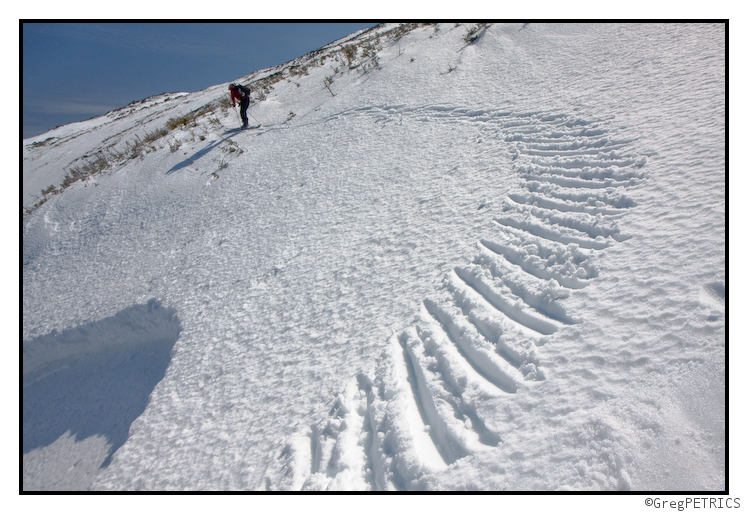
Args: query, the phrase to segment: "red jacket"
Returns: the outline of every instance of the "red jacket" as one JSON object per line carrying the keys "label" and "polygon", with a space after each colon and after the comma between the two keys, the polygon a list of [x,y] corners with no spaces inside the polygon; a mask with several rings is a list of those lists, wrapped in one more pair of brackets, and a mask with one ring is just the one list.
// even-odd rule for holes
{"label": "red jacket", "polygon": [[241,103],[241,99],[242,100],[248,96],[238,87],[235,87],[231,89],[231,97],[232,105],[235,105],[235,102],[238,101]]}

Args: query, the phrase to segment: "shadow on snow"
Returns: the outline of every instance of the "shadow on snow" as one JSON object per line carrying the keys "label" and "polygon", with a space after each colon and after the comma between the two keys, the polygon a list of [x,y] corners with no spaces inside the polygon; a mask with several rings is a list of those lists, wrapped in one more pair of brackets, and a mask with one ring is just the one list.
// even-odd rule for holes
{"label": "shadow on snow", "polygon": [[206,147],[198,151],[194,154],[186,159],[175,165],[171,169],[166,172],[167,175],[184,168],[192,164],[207,154],[221,144],[240,132],[240,129],[229,129],[222,134],[226,136],[212,142]]}
{"label": "shadow on snow", "polygon": [[114,453],[127,440],[131,423],[145,410],[151,392],[163,377],[171,358],[171,352],[181,329],[175,309],[162,307],[158,301],[150,300],[147,305],[135,305],[119,312],[115,316],[58,333],[54,331],[50,334],[23,342],[23,453],[50,445],[69,430],[79,441],[98,434],[106,436],[111,447],[101,467],[108,466]]}

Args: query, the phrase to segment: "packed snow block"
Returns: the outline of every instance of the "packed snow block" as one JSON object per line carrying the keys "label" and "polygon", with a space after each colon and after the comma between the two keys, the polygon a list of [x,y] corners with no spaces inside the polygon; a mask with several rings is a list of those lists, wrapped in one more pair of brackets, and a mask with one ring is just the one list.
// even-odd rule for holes
{"label": "packed snow block", "polygon": [[107,466],[116,450],[127,440],[131,423],[145,410],[151,392],[164,375],[171,358],[172,349],[178,338],[181,328],[174,309],[162,307],[158,301],[152,300],[144,305],[136,305],[105,319],[60,332],[54,332],[23,343],[23,453],[51,445],[67,432],[80,441],[93,436],[105,436],[111,446],[101,466]]}

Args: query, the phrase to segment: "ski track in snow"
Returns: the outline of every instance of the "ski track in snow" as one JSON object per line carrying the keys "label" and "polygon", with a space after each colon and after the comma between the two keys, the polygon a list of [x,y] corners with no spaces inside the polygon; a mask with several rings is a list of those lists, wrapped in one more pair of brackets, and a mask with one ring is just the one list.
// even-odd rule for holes
{"label": "ski track in snow", "polygon": [[496,236],[478,242],[479,252],[468,266],[457,266],[445,276],[442,288],[421,303],[420,322],[393,337],[374,377],[363,374],[334,400],[327,419],[298,431],[269,464],[260,488],[268,490],[405,490],[425,488],[430,474],[439,473],[465,456],[492,451],[503,439],[484,413],[512,400],[535,382],[546,379],[538,358],[544,337],[578,321],[558,302],[598,277],[594,252],[627,239],[615,222],[636,204],[625,191],[643,181],[646,158],[635,154],[631,140],[620,140],[605,121],[590,121],[560,113],[517,113],[444,106],[368,106],[329,117],[367,116],[382,124],[397,123],[409,116],[427,123],[479,123],[492,126],[511,147],[515,171],[523,177],[520,188],[508,194],[496,219]]}

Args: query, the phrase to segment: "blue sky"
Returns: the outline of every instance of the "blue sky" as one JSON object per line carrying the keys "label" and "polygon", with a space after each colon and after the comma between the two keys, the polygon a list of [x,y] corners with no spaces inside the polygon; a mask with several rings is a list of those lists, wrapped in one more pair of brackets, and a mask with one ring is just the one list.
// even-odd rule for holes
{"label": "blue sky", "polygon": [[23,138],[34,136],[64,124],[91,118],[150,96],[165,92],[198,91],[295,58],[373,23],[59,23],[24,23],[22,32],[23,70],[22,94]]}

